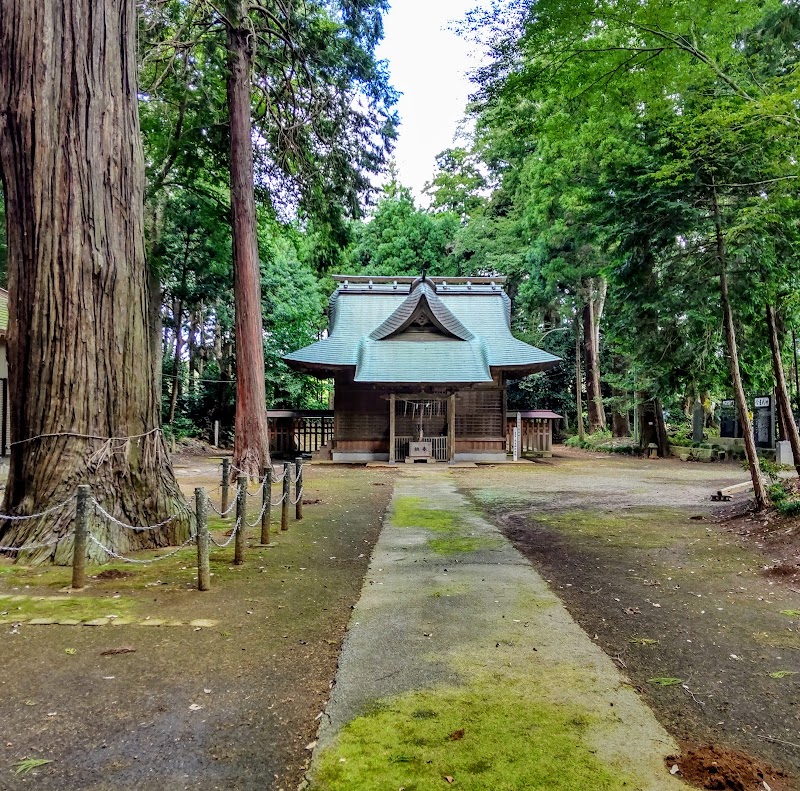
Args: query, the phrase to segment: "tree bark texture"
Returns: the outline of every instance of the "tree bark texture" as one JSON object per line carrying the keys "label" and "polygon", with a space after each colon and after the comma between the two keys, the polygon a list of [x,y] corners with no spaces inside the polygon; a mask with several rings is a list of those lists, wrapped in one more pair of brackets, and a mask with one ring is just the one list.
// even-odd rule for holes
{"label": "tree bark texture", "polygon": [[760,468],[750,415],[741,377],[735,328],[728,286],[725,242],[722,230],[722,220],[716,191],[714,191],[712,200],[714,213],[716,252],[719,268],[721,305],[723,313],[723,323],[736,404],[742,429],[747,461],[753,484],[756,509],[761,510],[767,506],[767,495]]}
{"label": "tree bark texture", "polygon": [[600,383],[599,357],[597,317],[597,302],[600,296],[597,292],[594,283],[590,281],[583,311],[584,352],[587,404],[589,428],[590,433],[605,429],[606,423]]}
{"label": "tree bark texture", "polygon": [[[159,530],[134,532],[97,520],[92,529],[97,539],[118,552],[168,545],[188,536],[189,513],[170,466],[159,424],[159,391],[154,377],[160,349],[154,342],[143,233],[143,162],[137,109],[136,10],[135,0],[101,3],[86,0],[4,0],[0,5],[0,163],[7,206],[9,301],[9,353],[12,450],[3,510],[15,514],[37,513],[74,495],[78,484],[91,484],[93,495],[117,518],[138,525],[154,524],[178,512],[179,518]],[[55,514],[38,520],[0,523],[0,544],[17,546],[59,539],[57,544],[24,554],[25,562],[71,562],[74,503]],[[108,559],[90,540],[90,555],[99,561]]]}
{"label": "tree bark texture", "polygon": [[784,371],[775,313],[773,306],[767,303],[766,308],[767,323],[773,368],[776,384],[776,394],[780,413],[782,420],[783,431],[791,446],[795,462],[795,468],[800,476],[800,435],[792,413],[791,405]]}
{"label": "tree bark texture", "polygon": [[258,477],[262,468],[270,464],[267,426],[260,275],[257,241],[257,222],[254,196],[251,107],[251,77],[253,37],[247,25],[247,4],[242,0],[229,0],[227,4],[228,16],[227,37],[229,73],[227,83],[227,96],[230,121],[230,164],[234,283],[236,356],[236,408],[233,464],[252,477]]}

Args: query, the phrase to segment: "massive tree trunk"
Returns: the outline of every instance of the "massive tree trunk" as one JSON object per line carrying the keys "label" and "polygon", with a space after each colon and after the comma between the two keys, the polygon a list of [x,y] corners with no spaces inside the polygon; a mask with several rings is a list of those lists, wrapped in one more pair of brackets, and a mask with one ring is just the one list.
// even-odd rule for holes
{"label": "massive tree trunk", "polygon": [[236,411],[233,464],[255,477],[269,461],[265,387],[265,374],[259,261],[257,245],[257,223],[254,195],[253,172],[251,104],[251,73],[254,37],[247,23],[247,4],[242,0],[227,0],[227,37],[229,74],[227,84],[227,94],[230,122],[230,159],[234,284],[236,356]]}
{"label": "massive tree trunk", "polygon": [[716,190],[712,196],[715,230],[716,254],[719,268],[721,305],[723,313],[723,322],[735,399],[742,429],[747,461],[754,488],[754,494],[756,509],[761,510],[767,506],[767,495],[760,468],[753,432],[752,424],[741,377],[735,328],[728,286],[727,273],[726,246],[722,230],[722,219]]}
{"label": "massive tree trunk", "polygon": [[[154,531],[134,532],[97,520],[92,535],[118,552],[173,543],[188,536],[189,512],[172,472],[159,425],[159,393],[156,386],[150,298],[143,237],[143,162],[137,111],[136,8],[134,0],[98,4],[89,0],[4,0],[0,5],[0,162],[7,205],[10,299],[8,345],[10,374],[12,449],[3,511],[18,514],[38,513],[71,497],[80,483],[90,484],[95,497],[117,518],[139,525],[155,524],[176,513],[179,518]],[[73,504],[39,520],[2,523],[0,544],[8,546],[58,542],[20,555],[27,563],[52,558],[59,563],[71,562]],[[105,561],[107,555],[90,541],[90,555]]]}
{"label": "massive tree trunk", "polygon": [[767,323],[773,368],[776,384],[776,395],[782,420],[783,432],[791,445],[797,472],[800,476],[800,435],[792,413],[791,405],[785,376],[774,308],[770,304],[766,304],[766,311]]}
{"label": "massive tree trunk", "polygon": [[605,429],[606,422],[600,383],[599,354],[599,322],[605,298],[605,286],[598,287],[593,279],[588,281],[586,297],[583,314],[584,349],[586,388],[589,429],[591,433]]}

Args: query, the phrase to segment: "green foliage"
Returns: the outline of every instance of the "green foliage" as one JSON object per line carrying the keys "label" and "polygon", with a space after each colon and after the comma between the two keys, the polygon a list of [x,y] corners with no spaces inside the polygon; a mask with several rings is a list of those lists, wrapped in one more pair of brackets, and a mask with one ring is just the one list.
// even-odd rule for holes
{"label": "green foliage", "polygon": [[367,222],[356,225],[353,230],[354,239],[346,264],[349,271],[361,274],[388,275],[419,275],[424,268],[429,275],[460,275],[451,256],[453,240],[459,225],[459,219],[452,213],[432,214],[416,207],[409,189],[393,181],[387,186],[372,218]]}

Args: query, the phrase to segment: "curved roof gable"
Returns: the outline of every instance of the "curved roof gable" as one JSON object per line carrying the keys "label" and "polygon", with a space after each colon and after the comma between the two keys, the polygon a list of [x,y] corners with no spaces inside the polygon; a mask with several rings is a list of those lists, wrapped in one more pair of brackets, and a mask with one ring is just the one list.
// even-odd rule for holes
{"label": "curved roof gable", "polygon": [[469,341],[475,337],[450,311],[437,296],[427,281],[419,281],[409,295],[393,313],[368,336],[372,340],[384,340],[397,335],[416,323],[429,322],[445,335],[458,340]]}

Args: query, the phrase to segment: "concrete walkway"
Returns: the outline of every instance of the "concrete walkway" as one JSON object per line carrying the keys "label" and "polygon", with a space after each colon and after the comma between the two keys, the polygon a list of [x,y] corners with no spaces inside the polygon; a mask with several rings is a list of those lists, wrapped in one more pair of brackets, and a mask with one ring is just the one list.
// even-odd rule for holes
{"label": "concrete walkway", "polygon": [[335,687],[321,725],[310,776],[313,789],[429,789],[439,788],[597,791],[602,788],[653,791],[687,788],[668,772],[663,759],[678,748],[626,682],[616,666],[577,625],[543,579],[492,525],[479,516],[456,488],[447,470],[419,465],[399,472],[391,506],[342,650]]}

